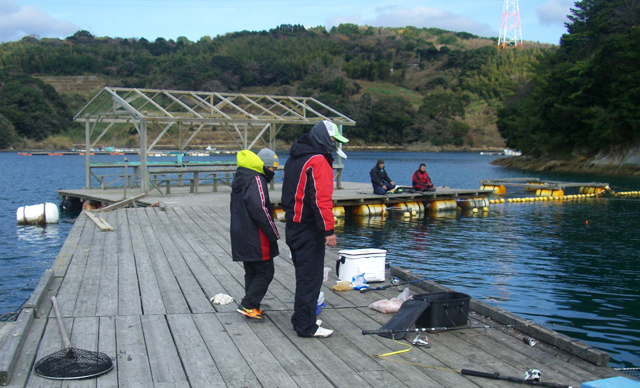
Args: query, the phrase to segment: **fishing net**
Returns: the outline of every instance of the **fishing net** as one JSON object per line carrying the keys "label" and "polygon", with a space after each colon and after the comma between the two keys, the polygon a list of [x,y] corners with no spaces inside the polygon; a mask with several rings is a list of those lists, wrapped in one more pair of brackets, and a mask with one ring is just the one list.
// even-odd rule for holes
{"label": "fishing net", "polygon": [[615,368],[615,370],[622,372],[634,378],[639,379],[640,379],[640,368],[636,367],[631,367],[633,368]]}
{"label": "fishing net", "polygon": [[36,363],[34,370],[38,376],[51,379],[82,379],[94,377],[101,375],[109,371],[114,367],[111,359],[108,355],[99,352],[73,348],[72,347],[63,349],[43,358]]}

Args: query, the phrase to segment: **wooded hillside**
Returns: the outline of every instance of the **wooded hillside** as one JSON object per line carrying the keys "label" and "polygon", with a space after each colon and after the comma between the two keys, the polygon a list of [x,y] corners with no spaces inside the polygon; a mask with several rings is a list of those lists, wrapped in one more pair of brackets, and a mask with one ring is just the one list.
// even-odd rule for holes
{"label": "wooded hillside", "polygon": [[576,2],[568,24],[568,34],[563,35],[559,49],[553,52],[548,52],[533,69],[530,78],[521,83],[499,112],[498,126],[508,145],[533,156],[556,155],[591,156],[600,151],[615,150],[640,141],[640,54],[640,1],[616,0],[585,0]]}
{"label": "wooded hillside", "polygon": [[[195,43],[181,36],[176,41],[159,38],[152,42],[143,39],[100,38],[82,30],[64,40],[26,37],[19,41],[0,44],[0,138],[8,138],[0,147],[6,147],[20,139],[40,140],[44,136],[59,135],[78,136],[78,126],[71,123],[72,115],[93,95],[89,93],[64,93],[63,98],[33,77],[48,76],[97,75],[113,86],[313,96],[356,120],[359,125],[349,129],[349,137],[356,141],[352,144],[378,143],[500,147],[504,144],[497,132],[496,111],[517,85],[526,84],[530,70],[540,56],[555,49],[531,43],[523,50],[498,50],[494,39],[481,38],[465,32],[454,32],[431,28],[382,28],[344,24],[327,31],[321,27],[309,29],[296,25],[283,25],[269,31],[231,33],[213,38],[205,36]],[[278,136],[291,141],[304,130],[291,125]]]}

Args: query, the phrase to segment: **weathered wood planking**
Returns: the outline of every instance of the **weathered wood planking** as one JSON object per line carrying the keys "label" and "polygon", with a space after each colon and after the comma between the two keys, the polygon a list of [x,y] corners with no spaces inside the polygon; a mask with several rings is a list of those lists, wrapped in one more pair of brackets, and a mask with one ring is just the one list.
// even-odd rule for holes
{"label": "weathered wood planking", "polygon": [[83,233],[84,227],[89,217],[81,213],[75,222],[59,254],[57,255],[51,268],[54,273],[54,276],[60,277],[65,275],[68,268],[69,263],[75,252],[81,236]]}
{"label": "weathered wood planking", "polygon": [[[228,226],[211,222],[211,218],[204,211],[196,213],[188,209],[179,208],[175,211],[185,210],[185,216],[189,216],[191,220],[193,220],[195,225],[202,225],[206,224],[211,231],[209,235],[226,253],[229,262],[220,263],[229,270],[240,284],[244,285],[244,271],[242,264],[232,261],[231,245]],[[270,309],[286,309],[288,304],[287,301],[291,299],[292,292],[284,289],[276,279],[270,286],[263,303]],[[195,232],[203,235],[207,232],[203,229],[204,230]],[[243,292],[240,296],[244,296]]]}
{"label": "weathered wood planking", "polygon": [[181,362],[190,362],[185,359],[182,361],[175,346],[166,346],[173,343],[174,339],[168,325],[167,320],[164,315],[143,315],[141,319],[150,366],[154,382],[162,384],[174,384],[177,386],[189,387],[189,383]]}
{"label": "weathered wood planking", "polygon": [[[195,244],[195,250],[183,236],[178,227],[171,222],[165,212],[159,212],[155,215],[166,231],[169,237],[169,241],[163,242],[169,245],[170,241],[180,254],[191,271],[199,285],[208,299],[219,293],[223,293],[232,295],[233,293],[229,287],[229,282],[225,282],[225,286],[221,284],[216,277],[214,273],[222,273],[219,269],[220,265],[215,265],[211,259],[211,254],[200,244]],[[217,311],[235,311],[235,304],[224,306],[215,306]]]}
{"label": "weathered wood planking", "polygon": [[[105,215],[107,221],[116,227],[114,232],[103,232],[91,222],[79,222],[72,231],[73,239],[66,242],[57,265],[63,277],[54,277],[46,296],[56,294],[65,313],[64,323],[71,336],[72,345],[82,349],[103,351],[115,360],[115,370],[94,380],[63,382],[39,378],[31,373],[34,361],[59,350],[62,345],[55,320],[49,312],[51,303],[45,298],[38,310],[42,318],[36,319],[25,339],[10,386],[49,387],[153,387],[247,386],[311,387],[354,386],[368,387],[409,386],[488,388],[511,387],[511,382],[463,376],[458,372],[464,368],[521,377],[526,369],[535,367],[541,370],[547,381],[577,385],[581,382],[617,375],[612,369],[594,366],[543,343],[533,348],[522,342],[523,333],[507,329],[461,330],[427,334],[432,348],[415,347],[409,352],[377,359],[374,355],[405,349],[407,341],[396,342],[377,336],[361,336],[362,329],[376,329],[392,317],[367,308],[372,301],[399,295],[397,289],[363,293],[355,291],[335,292],[329,288],[337,278],[333,272],[323,287],[328,304],[320,315],[324,326],[337,330],[331,338],[321,339],[297,337],[291,326],[292,300],[295,289],[295,271],[284,241],[280,241],[281,255],[277,257],[275,278],[263,305],[269,314],[264,321],[250,321],[235,312],[236,302],[226,306],[212,306],[207,299],[220,291],[240,299],[244,294],[242,265],[231,260],[228,207],[220,206],[175,208],[122,209]],[[328,249],[324,264],[333,268],[338,252]],[[472,313],[473,322],[490,325],[493,321]],[[413,293],[424,293],[417,282],[411,286]]]}
{"label": "weathered wood planking", "polygon": [[[143,256],[143,264],[148,260],[153,268],[147,270],[155,274],[157,283],[150,282],[150,286],[153,287],[157,284],[162,298],[162,302],[167,313],[173,314],[190,312],[188,305],[167,258],[152,228],[144,211],[136,211],[134,217],[129,217],[132,234],[141,233],[140,237],[144,239],[137,251],[134,243],[134,253],[137,258]],[[152,314],[161,312],[149,312]],[[177,257],[170,260],[177,260]],[[141,254],[144,249],[144,255]]]}
{"label": "weathered wood planking", "polygon": [[140,315],[116,316],[115,328],[116,332],[117,366],[117,371],[119,384],[123,387],[128,385],[132,386],[149,387],[154,386],[147,349],[143,332]]}
{"label": "weathered wood planking", "polygon": [[118,237],[117,241],[118,271],[118,315],[125,316],[142,314],[142,302],[139,289],[135,258],[133,252],[132,242],[130,236],[127,217],[128,213],[124,210],[117,212],[117,226],[115,231]]}
{"label": "weathered wood planking", "polygon": [[195,324],[224,381],[228,386],[249,387],[256,387],[260,386],[259,382],[251,368],[238,349],[234,344],[230,336],[226,331],[220,322],[216,314],[194,314],[192,317]]}
{"label": "weathered wood planking", "polygon": [[150,226],[152,226],[157,241],[167,259],[167,262],[185,298],[191,313],[196,313],[213,312],[214,310],[207,297],[196,278],[195,275],[171,240],[168,233],[160,222],[153,208],[146,210],[145,215]]}
{"label": "weathered wood planking", "polygon": [[[100,278],[95,316],[113,316],[117,314],[118,310],[118,286],[119,282],[118,275],[119,270],[118,261],[118,235],[117,232],[105,233],[104,240],[103,262],[101,268]],[[118,218],[116,213],[109,213],[104,215],[108,222],[113,225],[117,225]]]}
{"label": "weathered wood planking", "polygon": [[191,316],[187,315],[168,315],[167,319],[171,328],[176,347],[180,355],[185,372],[193,386],[212,387],[224,387],[226,385],[200,333]]}
{"label": "weathered wood planking", "polygon": [[60,303],[60,312],[63,317],[68,317],[73,315],[75,305],[82,282],[88,257],[91,249],[91,245],[94,234],[94,232],[101,233],[93,223],[89,222],[84,224],[83,232],[76,246],[71,260],[64,276],[65,280],[62,284],[57,296]]}
{"label": "weathered wood planking", "polygon": [[165,305],[162,298],[162,292],[161,287],[166,286],[158,283],[157,275],[154,271],[153,265],[138,221],[137,211],[134,209],[126,209],[129,226],[129,233],[135,259],[136,269],[142,304],[144,314],[166,314]]}
{"label": "weathered wood planking", "polygon": [[249,321],[237,314],[224,313],[219,315],[220,322],[251,369],[262,386],[294,387],[298,386],[295,382],[265,345],[251,328],[255,325],[270,324],[270,322],[264,321]]}

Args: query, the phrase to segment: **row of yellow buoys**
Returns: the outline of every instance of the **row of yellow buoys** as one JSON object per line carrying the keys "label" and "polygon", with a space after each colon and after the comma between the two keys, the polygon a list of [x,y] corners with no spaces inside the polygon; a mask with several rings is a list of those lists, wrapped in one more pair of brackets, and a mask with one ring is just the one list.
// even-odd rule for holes
{"label": "row of yellow buoys", "polygon": [[613,193],[614,196],[640,196],[640,191],[624,191],[626,192],[621,192]]}
{"label": "row of yellow buoys", "polygon": [[[575,195],[553,196],[534,197],[512,198],[507,199],[506,202],[511,203],[536,202],[552,201],[567,200],[575,200],[585,198],[591,198],[599,196],[599,194],[577,194]],[[494,200],[490,200],[490,203],[493,204],[505,203],[505,199],[498,199]]]}

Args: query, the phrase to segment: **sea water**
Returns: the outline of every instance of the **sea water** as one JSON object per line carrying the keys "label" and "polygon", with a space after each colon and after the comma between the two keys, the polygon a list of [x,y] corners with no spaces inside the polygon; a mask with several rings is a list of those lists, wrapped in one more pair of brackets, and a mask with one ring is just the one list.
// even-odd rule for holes
{"label": "sea water", "polygon": [[[438,282],[585,342],[611,354],[611,367],[640,366],[640,311],[637,307],[640,290],[640,238],[637,231],[640,226],[640,199],[599,198],[573,201],[510,203],[490,206],[488,213],[447,213],[414,217],[360,218],[348,216],[337,224],[338,249],[380,248],[387,250],[387,259],[394,265],[408,269],[423,277],[437,277]],[[14,213],[18,207],[45,202],[60,203],[55,190],[85,187],[85,156],[20,156],[15,153],[0,153],[0,166],[3,172],[0,195],[0,315],[16,310],[25,302],[60,250],[72,225],[64,222],[75,216],[62,214],[60,224],[45,226],[17,226]],[[496,156],[467,153],[385,153],[349,152],[343,175],[343,181],[369,182],[369,172],[379,158],[384,159],[388,174],[397,184],[410,185],[411,174],[424,162],[435,186],[478,190],[480,179],[535,177],[548,180],[582,182],[607,182],[616,190],[640,190],[640,177],[619,177],[578,174],[530,172],[491,165]],[[124,156],[96,155],[91,161],[123,161]],[[523,189],[508,188],[507,198],[529,196]],[[234,161],[234,155],[217,155],[210,160]],[[286,152],[278,152],[282,164],[287,160]],[[138,160],[136,155],[127,155],[130,161]]]}

